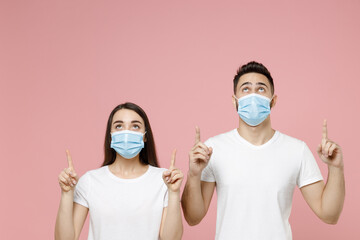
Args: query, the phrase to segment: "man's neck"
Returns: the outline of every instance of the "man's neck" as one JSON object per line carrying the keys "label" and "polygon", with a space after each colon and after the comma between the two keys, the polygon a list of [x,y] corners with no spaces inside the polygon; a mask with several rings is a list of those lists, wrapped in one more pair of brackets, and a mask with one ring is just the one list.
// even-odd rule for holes
{"label": "man's neck", "polygon": [[255,145],[259,146],[264,144],[270,140],[273,136],[275,132],[275,130],[271,128],[271,124],[270,117],[269,117],[257,126],[253,127],[248,125],[243,121],[239,118],[239,126],[237,130],[240,136],[252,144]]}

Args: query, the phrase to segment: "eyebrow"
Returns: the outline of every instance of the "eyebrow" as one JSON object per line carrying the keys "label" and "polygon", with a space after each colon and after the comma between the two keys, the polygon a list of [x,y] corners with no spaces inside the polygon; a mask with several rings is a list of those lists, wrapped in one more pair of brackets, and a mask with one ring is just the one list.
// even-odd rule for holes
{"label": "eyebrow", "polygon": [[[246,82],[242,84],[241,84],[240,88],[245,85],[252,85],[252,83],[250,82]],[[260,85],[264,86],[268,88],[268,87],[265,83],[259,82],[257,82],[256,85]]]}
{"label": "eyebrow", "polygon": [[[141,122],[137,120],[133,120],[133,121],[130,122],[132,123],[136,123],[143,124]],[[121,120],[117,120],[119,121],[115,121],[113,124],[113,125],[117,123],[125,123]]]}

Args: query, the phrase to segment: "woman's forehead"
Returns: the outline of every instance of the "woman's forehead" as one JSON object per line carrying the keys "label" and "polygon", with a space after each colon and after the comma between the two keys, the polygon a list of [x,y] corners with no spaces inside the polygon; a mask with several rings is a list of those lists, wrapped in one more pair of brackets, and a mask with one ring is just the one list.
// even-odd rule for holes
{"label": "woman's forehead", "polygon": [[120,121],[127,122],[131,122],[135,120],[139,121],[142,123],[144,122],[140,115],[134,111],[129,109],[120,109],[115,113],[113,117],[113,121],[111,122]]}

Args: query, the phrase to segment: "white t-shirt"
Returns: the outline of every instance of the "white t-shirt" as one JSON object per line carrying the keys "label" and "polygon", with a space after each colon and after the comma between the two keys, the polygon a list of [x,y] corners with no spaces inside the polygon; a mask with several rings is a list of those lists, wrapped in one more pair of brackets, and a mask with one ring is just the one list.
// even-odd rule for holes
{"label": "white t-shirt", "polygon": [[74,196],[74,202],[89,208],[90,221],[88,240],[117,240],[122,239],[126,240],[131,239],[135,240],[154,239],[158,239],[163,209],[168,203],[167,187],[162,178],[162,174],[166,169],[149,166],[148,170],[140,177],[133,179],[122,179],[112,174],[107,166],[94,170],[88,172],[83,175],[76,186]]}
{"label": "white t-shirt", "polygon": [[206,141],[206,145],[213,148],[213,153],[207,167],[203,170],[201,180],[208,182],[216,182],[216,188],[218,197],[216,235],[215,239],[274,240],[288,240],[292,239],[291,227],[288,221],[291,210],[294,189],[296,185],[300,188],[323,179],[317,164],[311,152],[305,143],[276,131],[272,138],[262,146],[256,146],[248,142],[238,134],[237,128],[229,132],[215,136]]}

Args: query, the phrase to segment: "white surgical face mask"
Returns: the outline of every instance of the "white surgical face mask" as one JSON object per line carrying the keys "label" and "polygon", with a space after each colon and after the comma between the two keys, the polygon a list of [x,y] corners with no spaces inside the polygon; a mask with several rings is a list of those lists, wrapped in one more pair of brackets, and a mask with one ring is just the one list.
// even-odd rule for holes
{"label": "white surgical face mask", "polygon": [[254,93],[253,93],[242,97],[238,99],[235,97],[238,101],[238,113],[241,119],[251,126],[256,126],[263,122],[268,116],[271,112],[270,107],[270,103],[272,99],[270,99],[264,96]]}
{"label": "white surgical face mask", "polygon": [[118,131],[111,134],[112,139],[111,142],[111,148],[112,148],[119,154],[123,157],[129,159],[130,159],[138,155],[144,146],[144,144],[143,137],[145,133],[137,132],[128,130],[124,130],[122,131]]}

